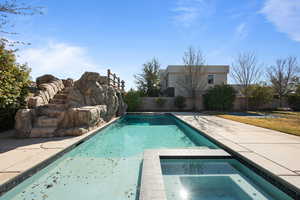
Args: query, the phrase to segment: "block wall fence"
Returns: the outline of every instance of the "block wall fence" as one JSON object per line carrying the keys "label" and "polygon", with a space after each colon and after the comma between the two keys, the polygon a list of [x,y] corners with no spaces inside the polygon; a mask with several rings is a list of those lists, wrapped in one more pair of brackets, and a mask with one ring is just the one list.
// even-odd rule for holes
{"label": "block wall fence", "polygon": [[[191,111],[193,106],[193,102],[192,98],[186,98],[186,107],[182,109],[178,109],[178,108],[174,106],[175,97],[160,97],[158,98],[165,99],[165,103],[164,106],[159,106],[156,102],[157,97],[142,97],[141,99],[141,103],[137,110],[138,111],[142,112],[142,111],[146,112],[165,111]],[[237,97],[234,103],[234,111],[241,111],[245,109],[246,102],[244,97]],[[260,108],[263,109],[271,109],[269,110],[275,109],[279,107],[279,99],[275,99],[270,103]],[[196,100],[196,110],[199,111],[204,110],[203,99],[202,97],[197,97]],[[288,107],[287,103],[288,102],[284,101],[284,107]]]}

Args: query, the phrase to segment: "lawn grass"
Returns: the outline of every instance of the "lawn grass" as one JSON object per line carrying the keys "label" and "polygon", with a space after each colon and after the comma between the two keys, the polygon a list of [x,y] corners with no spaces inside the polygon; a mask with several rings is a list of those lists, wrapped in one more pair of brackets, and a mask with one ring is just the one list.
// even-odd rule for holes
{"label": "lawn grass", "polygon": [[295,135],[300,136],[300,112],[275,111],[271,111],[273,112],[251,112],[249,113],[265,114],[269,114],[274,116],[278,118],[271,118],[267,117],[263,118],[259,118],[244,116],[238,116],[226,113],[220,113],[215,115],[223,118],[248,124],[257,126],[274,130],[279,131],[286,133]]}

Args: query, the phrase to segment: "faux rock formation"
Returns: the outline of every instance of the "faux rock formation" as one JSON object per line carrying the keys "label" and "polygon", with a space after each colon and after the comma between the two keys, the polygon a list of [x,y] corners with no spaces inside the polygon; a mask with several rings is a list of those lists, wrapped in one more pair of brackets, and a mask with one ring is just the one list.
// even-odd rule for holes
{"label": "faux rock formation", "polygon": [[80,135],[90,130],[91,127],[95,127],[104,121],[109,121],[115,116],[124,114],[126,110],[126,106],[119,91],[118,91],[112,87],[107,85],[107,77],[101,77],[99,73],[91,72],[85,72],[79,80],[75,82],[72,88],[70,89],[67,100],[67,104],[68,110],[64,113],[64,118],[59,124],[58,136],[62,133],[69,135]]}
{"label": "faux rock formation", "polygon": [[33,125],[36,114],[36,113],[34,109],[22,109],[18,110],[15,116],[15,121],[16,121],[15,125],[16,135],[19,137],[30,137],[30,135]]}
{"label": "faux rock formation", "polygon": [[51,99],[60,91],[64,88],[64,86],[63,81],[51,75],[47,74],[37,78],[36,83],[39,90],[38,91],[35,95],[34,97],[30,97],[28,100],[28,107],[31,108],[35,108],[44,105],[48,104]]}
{"label": "faux rock formation", "polygon": [[123,96],[121,92],[117,92],[117,96],[119,101],[119,105],[117,113],[117,116],[122,116],[125,112],[126,114],[127,107],[128,107],[123,98]]}
{"label": "faux rock formation", "polygon": [[122,94],[118,89],[107,85],[107,77],[100,76],[98,73],[92,72],[85,72],[79,80],[74,82],[72,79],[60,80],[53,76],[49,75],[45,75],[37,79],[37,85],[40,90],[36,95],[29,100],[32,109],[19,110],[16,116],[16,122],[15,127],[18,137],[42,137],[65,136],[76,136],[81,135],[95,128],[106,121],[110,120],[115,116],[119,116],[124,114],[128,106],[123,102]]}
{"label": "faux rock formation", "polygon": [[74,87],[72,87],[68,96],[68,103],[69,107],[79,107],[86,106],[107,105],[107,112],[103,119],[108,122],[117,112],[120,104],[116,89],[108,85],[102,84],[105,80],[104,78],[99,75],[99,73],[91,72],[85,72],[79,80],[74,83]]}
{"label": "faux rock formation", "polygon": [[99,105],[97,106],[88,106],[77,108],[70,108],[65,112],[63,120],[57,125],[61,128],[57,131],[56,131],[55,135],[59,136],[66,135],[70,135],[74,136],[81,135],[96,127],[100,125],[104,122],[103,118],[105,117],[107,111],[105,105]]}
{"label": "faux rock formation", "polygon": [[74,84],[74,80],[70,78],[67,79],[63,80],[62,80],[65,87],[72,87]]}

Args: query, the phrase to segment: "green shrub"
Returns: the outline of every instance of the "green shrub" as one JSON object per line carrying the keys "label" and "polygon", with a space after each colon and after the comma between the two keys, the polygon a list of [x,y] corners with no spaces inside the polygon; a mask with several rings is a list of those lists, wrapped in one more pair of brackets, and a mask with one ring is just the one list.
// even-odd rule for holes
{"label": "green shrub", "polygon": [[163,107],[165,105],[166,101],[167,100],[159,97],[155,99],[156,104],[160,107]]}
{"label": "green shrub", "polygon": [[299,85],[295,93],[294,94],[290,94],[288,97],[288,103],[291,108],[295,111],[300,111],[300,85]]}
{"label": "green shrub", "polygon": [[288,96],[288,103],[290,107],[291,108],[295,111],[300,111],[300,95],[292,94]]}
{"label": "green shrub", "polygon": [[271,87],[260,85],[254,85],[250,87],[250,96],[249,100],[250,106],[252,109],[258,109],[262,107],[262,106],[271,102],[273,98],[274,94],[273,90]]}
{"label": "green shrub", "polygon": [[127,111],[131,112],[136,111],[141,103],[141,95],[139,91],[134,91],[132,88],[130,91],[126,93],[124,97],[125,97],[124,100],[125,102],[128,106]]}
{"label": "green shrub", "polygon": [[29,77],[30,69],[28,69],[26,65],[17,64],[13,49],[8,51],[2,43],[0,46],[0,107],[0,130],[5,130],[13,127],[14,123],[14,117],[17,110],[26,106],[25,100],[28,94],[28,87],[30,82]]}
{"label": "green shrub", "polygon": [[234,101],[236,96],[236,92],[233,87],[232,87],[228,85],[217,85],[207,90],[205,94],[203,96],[205,109],[209,110],[213,110],[224,111],[231,110],[233,107]]}
{"label": "green shrub", "polygon": [[186,105],[185,103],[186,101],[185,97],[181,96],[176,96],[174,102],[175,107],[180,108],[178,109],[182,109],[187,106]]}

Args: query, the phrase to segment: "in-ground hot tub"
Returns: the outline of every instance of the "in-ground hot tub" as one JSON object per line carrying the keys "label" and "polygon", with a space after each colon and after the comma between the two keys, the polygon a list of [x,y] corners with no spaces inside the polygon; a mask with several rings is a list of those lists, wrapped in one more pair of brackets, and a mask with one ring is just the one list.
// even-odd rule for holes
{"label": "in-ground hot tub", "polygon": [[280,181],[276,179],[269,179],[267,175],[254,166],[252,166],[243,161],[239,161],[231,155],[221,149],[160,149],[156,150],[145,150],[144,156],[141,185],[140,199],[145,200],[236,200],[286,200],[299,199],[297,194],[286,188],[281,187]]}
{"label": "in-ground hot tub", "polygon": [[167,200],[244,200],[291,200],[293,199],[284,193],[235,159],[213,159],[161,159],[161,165],[163,178],[166,192]]}

